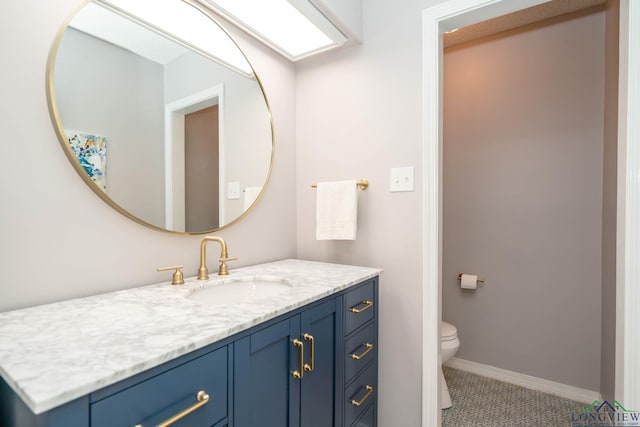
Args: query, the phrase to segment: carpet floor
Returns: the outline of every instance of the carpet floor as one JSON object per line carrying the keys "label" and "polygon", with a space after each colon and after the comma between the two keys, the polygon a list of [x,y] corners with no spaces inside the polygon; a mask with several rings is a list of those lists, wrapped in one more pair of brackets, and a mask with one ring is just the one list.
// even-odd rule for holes
{"label": "carpet floor", "polygon": [[444,372],[453,403],[452,407],[442,411],[442,427],[572,427],[571,414],[584,409],[588,404],[578,402],[473,374],[456,369],[445,367]]}

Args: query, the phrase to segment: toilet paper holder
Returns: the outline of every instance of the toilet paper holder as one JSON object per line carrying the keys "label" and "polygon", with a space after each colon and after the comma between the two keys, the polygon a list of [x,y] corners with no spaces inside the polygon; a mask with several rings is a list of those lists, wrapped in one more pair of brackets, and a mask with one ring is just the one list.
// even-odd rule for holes
{"label": "toilet paper holder", "polygon": [[[478,276],[477,281],[477,282],[482,283],[486,282],[485,281],[484,279]],[[462,278],[462,274],[464,273],[460,273],[457,277],[458,280],[461,280]]]}

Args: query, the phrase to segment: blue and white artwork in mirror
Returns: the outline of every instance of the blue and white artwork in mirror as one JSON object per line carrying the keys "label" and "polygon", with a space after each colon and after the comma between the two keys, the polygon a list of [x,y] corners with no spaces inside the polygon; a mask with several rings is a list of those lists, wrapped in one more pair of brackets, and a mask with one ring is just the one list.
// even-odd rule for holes
{"label": "blue and white artwork in mirror", "polygon": [[67,130],[66,131],[70,147],[82,167],[90,178],[101,189],[106,192],[106,157],[107,137],[99,135]]}

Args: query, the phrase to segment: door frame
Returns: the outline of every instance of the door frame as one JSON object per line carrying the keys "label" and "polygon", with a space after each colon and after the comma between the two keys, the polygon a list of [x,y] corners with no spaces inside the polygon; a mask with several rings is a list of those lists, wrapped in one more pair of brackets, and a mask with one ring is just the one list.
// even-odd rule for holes
{"label": "door frame", "polygon": [[[441,415],[439,391],[441,298],[442,242],[442,191],[443,91],[442,87],[443,53],[442,33],[543,3],[548,0],[449,0],[422,10],[423,133],[423,186],[422,287],[423,291],[422,320],[422,427],[441,425]],[[627,407],[640,408],[640,364],[634,361],[640,360],[640,327],[625,327],[625,325],[640,325],[640,311],[632,309],[640,305],[640,209],[640,2],[633,0],[620,0],[620,9],[618,137],[618,176],[617,213],[618,217],[616,267],[616,386],[615,397]]]}
{"label": "door frame", "polygon": [[174,101],[165,105],[165,130],[164,149],[165,157],[164,161],[165,181],[165,225],[168,230],[185,231],[185,181],[184,177],[185,159],[185,131],[184,127],[185,115],[203,108],[218,104],[218,126],[219,184],[219,224],[225,224],[225,196],[224,186],[225,166],[224,113],[224,84],[219,84]]}

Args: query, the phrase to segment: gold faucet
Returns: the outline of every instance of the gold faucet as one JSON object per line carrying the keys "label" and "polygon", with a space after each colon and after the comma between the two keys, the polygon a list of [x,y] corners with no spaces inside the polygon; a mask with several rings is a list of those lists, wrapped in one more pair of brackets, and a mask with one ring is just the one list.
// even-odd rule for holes
{"label": "gold faucet", "polygon": [[225,240],[221,237],[217,236],[206,236],[201,240],[200,251],[200,265],[197,278],[199,280],[206,280],[209,278],[208,271],[206,264],[206,245],[208,241],[215,241],[219,243],[221,247],[220,263],[218,273],[218,275],[229,275],[226,263],[228,261],[236,260],[239,258],[228,258],[227,247]]}

